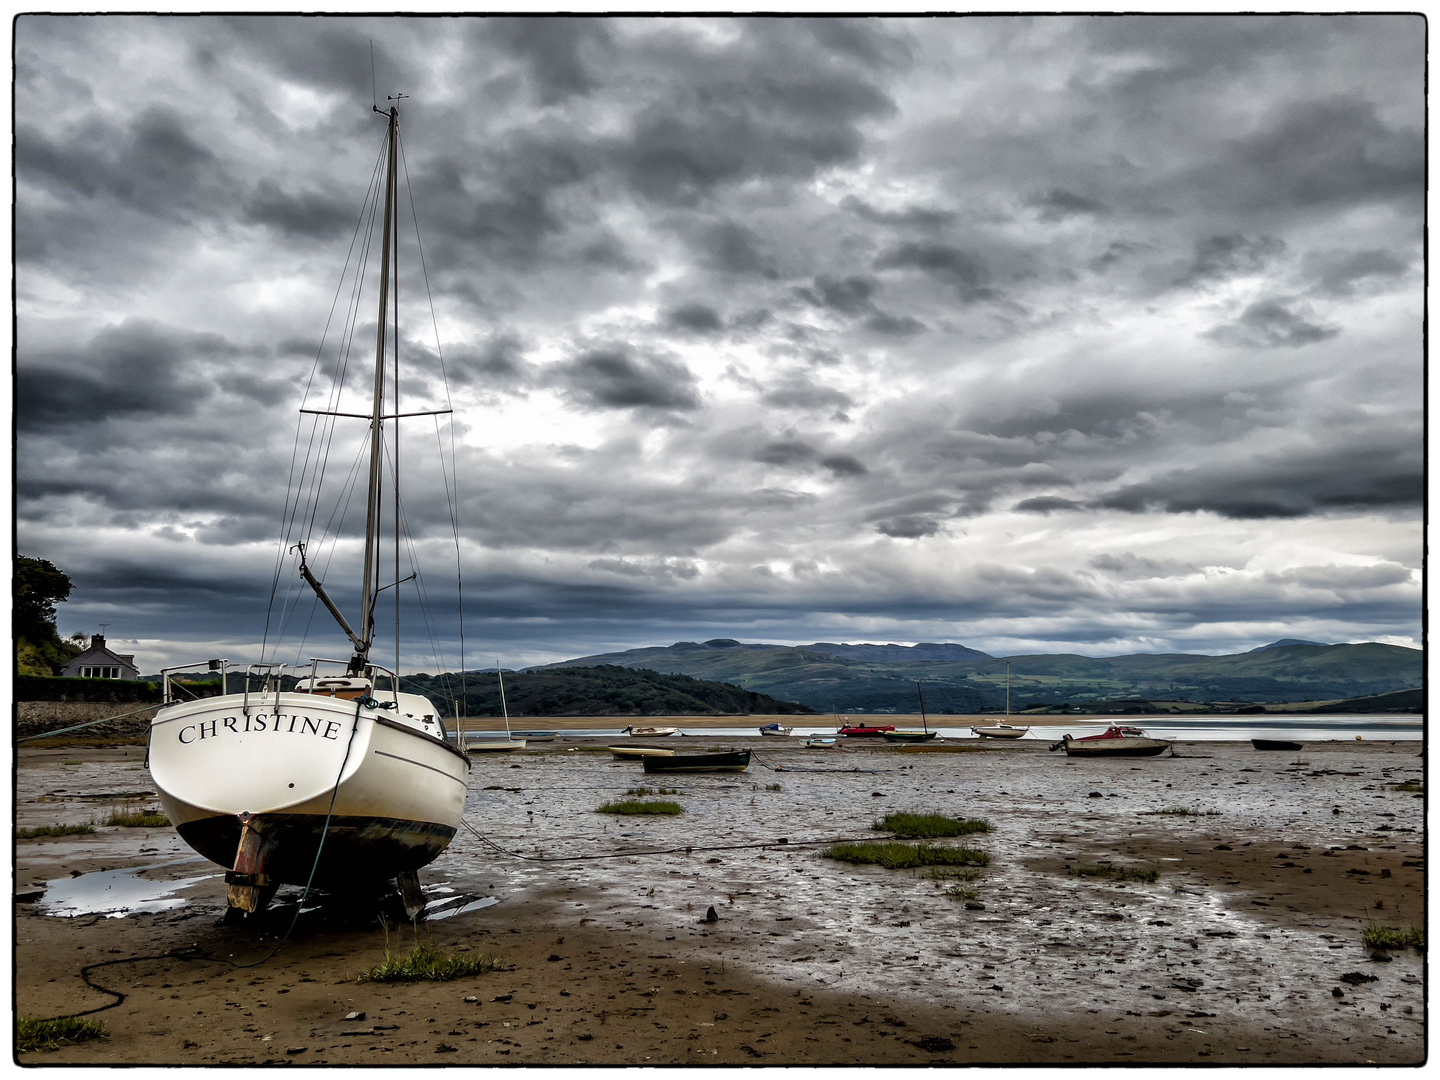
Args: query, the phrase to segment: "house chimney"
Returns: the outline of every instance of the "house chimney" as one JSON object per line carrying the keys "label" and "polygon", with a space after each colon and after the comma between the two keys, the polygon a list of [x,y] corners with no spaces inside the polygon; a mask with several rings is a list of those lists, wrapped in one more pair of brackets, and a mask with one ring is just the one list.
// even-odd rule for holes
{"label": "house chimney", "polygon": [[92,649],[104,648],[106,644],[104,636],[100,634],[92,635],[90,645]]}

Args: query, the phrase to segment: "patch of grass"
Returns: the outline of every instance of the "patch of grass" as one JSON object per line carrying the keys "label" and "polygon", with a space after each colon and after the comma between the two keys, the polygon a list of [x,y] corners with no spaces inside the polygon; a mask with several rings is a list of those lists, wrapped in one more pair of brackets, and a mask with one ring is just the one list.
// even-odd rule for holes
{"label": "patch of grass", "polygon": [[1079,866],[1067,866],[1067,873],[1084,877],[1109,877],[1123,881],[1130,880],[1151,883],[1157,882],[1159,875],[1159,870],[1101,864],[1093,867]]}
{"label": "patch of grass", "polygon": [[66,766],[79,765],[83,763],[79,760],[65,760],[61,764]]}
{"label": "patch of grass", "polygon": [[890,813],[872,825],[875,830],[891,832],[903,836],[917,838],[932,838],[990,831],[990,823],[983,819],[955,819],[935,813],[928,814],[906,813]]}
{"label": "patch of grass", "polygon": [[956,900],[973,900],[977,898],[978,894],[976,889],[956,884],[952,884],[943,889],[946,896]]}
{"label": "patch of grass", "polygon": [[1183,883],[1180,883],[1172,883],[1171,888],[1172,893],[1176,895],[1190,895],[1189,891]]}
{"label": "patch of grass", "polygon": [[52,1019],[43,1019],[22,1016],[17,1019],[16,1032],[16,1044],[19,1051],[51,1050],[107,1035],[102,1022],[80,1017],[64,1017]]}
{"label": "patch of grass", "polygon": [[625,793],[628,796],[635,796],[640,797],[657,794],[663,795],[674,794],[678,794],[678,789],[672,788],[662,788],[654,789],[642,786],[642,787],[628,789]]}
{"label": "patch of grass", "polygon": [[677,815],[685,812],[680,804],[667,800],[640,800],[631,799],[608,802],[597,808],[596,812],[625,815]]}
{"label": "patch of grass", "polygon": [[929,845],[892,842],[859,842],[832,845],[821,852],[822,856],[840,861],[861,865],[875,864],[891,869],[899,869],[933,865],[989,865],[989,854],[966,848],[952,848]]}
{"label": "patch of grass", "polygon": [[58,825],[19,829],[15,832],[17,839],[28,839],[90,834],[94,833],[94,826],[89,823],[79,825]]}
{"label": "patch of grass", "polygon": [[113,826],[132,827],[163,827],[171,824],[168,818],[162,811],[145,808],[133,807],[123,807],[112,810],[104,824]]}
{"label": "patch of grass", "polygon": [[482,974],[496,968],[496,961],[491,955],[465,956],[447,956],[431,945],[417,945],[411,952],[401,957],[393,957],[387,949],[384,961],[359,975],[356,981],[395,983],[427,981],[448,981],[458,978]]}
{"label": "patch of grass", "polygon": [[782,786],[779,782],[765,785],[765,790],[774,792],[778,792],[782,791]]}
{"label": "patch of grass", "polygon": [[1203,811],[1192,808],[1175,806],[1166,808],[1154,812],[1161,815],[1184,816],[1219,816],[1222,812],[1218,810],[1211,810]]}
{"label": "patch of grass", "polygon": [[979,869],[968,867],[934,866],[927,868],[922,876],[927,879],[938,881],[954,880],[970,882],[978,880],[982,875]]}
{"label": "patch of grass", "polygon": [[1423,793],[1423,783],[1419,781],[1406,781],[1398,784],[1392,785],[1392,790],[1404,792]]}
{"label": "patch of grass", "polygon": [[1425,951],[1425,935],[1423,927],[1412,926],[1403,931],[1397,928],[1388,927],[1375,923],[1369,923],[1362,929],[1362,941],[1365,946],[1378,949],[1399,949],[1412,947],[1419,951]]}

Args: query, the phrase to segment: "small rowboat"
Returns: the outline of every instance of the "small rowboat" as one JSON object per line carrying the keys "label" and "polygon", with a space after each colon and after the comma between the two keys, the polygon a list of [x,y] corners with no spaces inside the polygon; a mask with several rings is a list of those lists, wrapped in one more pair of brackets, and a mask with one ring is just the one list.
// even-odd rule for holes
{"label": "small rowboat", "polygon": [[674,749],[640,746],[623,747],[617,746],[608,747],[615,759],[632,760],[651,757],[671,757],[677,753]]}
{"label": "small rowboat", "polygon": [[752,754],[749,750],[714,753],[673,755],[668,757],[648,756],[643,759],[644,773],[715,772],[743,772],[748,766]]}
{"label": "small rowboat", "polygon": [[812,748],[842,748],[842,745],[838,739],[833,737],[814,737],[806,739],[804,746]]}
{"label": "small rowboat", "polygon": [[1061,741],[1050,746],[1051,751],[1063,748],[1068,756],[1087,757],[1125,757],[1158,756],[1172,747],[1172,741],[1150,738],[1144,730],[1136,727],[1112,726],[1103,733],[1076,739],[1068,734],[1064,734]]}
{"label": "small rowboat", "polygon": [[463,748],[467,753],[500,752],[522,750],[527,746],[524,738],[511,738],[488,732],[472,732],[464,734],[462,744]]}
{"label": "small rowboat", "polygon": [[762,726],[758,729],[761,736],[776,736],[785,737],[791,734],[792,728],[775,723],[772,723],[768,725]]}
{"label": "small rowboat", "polygon": [[647,726],[641,727],[631,726],[622,730],[621,734],[627,734],[631,736],[650,737],[672,736],[678,732],[678,728],[672,727]]}
{"label": "small rowboat", "polygon": [[1303,743],[1299,742],[1280,740],[1272,740],[1255,738],[1251,740],[1254,749],[1260,751],[1299,751],[1303,749]]}

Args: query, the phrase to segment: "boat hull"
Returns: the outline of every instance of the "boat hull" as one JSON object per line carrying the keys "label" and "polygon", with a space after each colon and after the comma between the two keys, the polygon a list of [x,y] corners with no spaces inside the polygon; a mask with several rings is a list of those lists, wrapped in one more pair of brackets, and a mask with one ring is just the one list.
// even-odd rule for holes
{"label": "boat hull", "polygon": [[1303,743],[1291,741],[1279,740],[1251,739],[1254,750],[1267,751],[1298,751],[1303,749]]}
{"label": "boat hull", "polygon": [[1141,757],[1158,756],[1170,748],[1171,743],[1163,740],[1135,738],[1070,740],[1065,742],[1064,749],[1069,757]]}
{"label": "boat hull", "polygon": [[938,736],[938,732],[917,732],[895,731],[884,733],[883,737],[886,742],[907,743],[914,743],[932,740]]}
{"label": "boat hull", "polygon": [[[280,884],[324,883],[385,878],[426,865],[442,852],[456,833],[463,813],[469,765],[465,756],[435,737],[353,701],[319,695],[289,693],[208,698],[161,709],[151,723],[149,765],[163,807],[183,839],[201,855],[221,865]],[[246,825],[253,839],[242,845]]]}
{"label": "boat hull", "polygon": [[640,746],[632,747],[624,747],[608,746],[614,758],[629,760],[651,757],[675,757],[676,751],[672,749]]}
{"label": "boat hull", "polygon": [[714,772],[743,772],[748,766],[751,754],[749,750],[732,753],[678,755],[671,757],[645,757],[642,762],[645,773]]}
{"label": "boat hull", "polygon": [[971,727],[972,733],[981,738],[1000,739],[1016,739],[1021,738],[1028,733],[1029,728],[1011,728],[1007,726],[996,726],[994,727]]}

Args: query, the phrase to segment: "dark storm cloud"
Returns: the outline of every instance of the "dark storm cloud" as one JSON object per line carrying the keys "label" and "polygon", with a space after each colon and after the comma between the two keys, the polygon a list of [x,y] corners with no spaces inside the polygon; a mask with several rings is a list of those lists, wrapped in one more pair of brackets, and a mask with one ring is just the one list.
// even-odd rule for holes
{"label": "dark storm cloud", "polygon": [[1061,512],[1079,510],[1085,508],[1083,503],[1057,496],[1038,496],[1017,502],[1014,507],[1015,511],[1023,512],[1047,514],[1057,511]]}
{"label": "dark storm cloud", "polygon": [[1315,291],[1333,297],[1347,297],[1362,292],[1394,287],[1397,280],[1409,270],[1409,260],[1376,248],[1350,252],[1338,251],[1308,253],[1304,262],[1305,272],[1316,281]]}
{"label": "dark storm cloud", "polygon": [[866,222],[903,229],[913,229],[928,232],[932,232],[950,224],[958,218],[958,214],[952,211],[926,207],[911,207],[901,211],[887,211],[879,209],[853,195],[847,195],[840,205]]}
{"label": "dark storm cloud", "polygon": [[46,181],[48,187],[68,189],[87,199],[105,199],[130,206],[158,217],[177,217],[181,211],[194,211],[205,198],[216,195],[215,155],[189,133],[182,117],[172,109],[156,105],[144,110],[122,129],[92,119],[59,137],[48,137],[34,121],[16,125],[16,168],[29,178]]}
{"label": "dark storm cloud", "polygon": [[[855,68],[814,38],[807,23],[797,20],[761,20],[737,24],[744,32],[720,63],[712,53],[672,39],[651,54],[673,78],[667,96],[640,109],[628,134],[611,142],[608,155],[633,189],[646,199],[677,206],[693,205],[722,188],[753,179],[805,180],[820,170],[856,160],[865,144],[860,126],[864,121],[893,113],[895,106],[866,62]],[[884,32],[855,39],[875,41]]]}
{"label": "dark storm cloud", "polygon": [[[262,613],[298,404],[346,243],[384,127],[370,111],[370,39],[380,96],[403,89],[402,297],[405,401],[440,408],[442,348],[460,440],[457,474],[407,479],[404,512],[418,542],[452,550],[448,496],[457,487],[466,579],[486,592],[482,636],[493,648],[562,656],[687,637],[961,637],[980,619],[996,634],[1122,651],[1226,645],[1282,621],[1318,639],[1417,634],[1416,597],[1423,294],[1424,21],[1413,18],[376,18],[21,18],[16,24],[17,537],[46,544],[103,604],[130,605],[160,639],[209,638],[239,610]],[[432,318],[412,252],[411,196],[423,236]],[[342,426],[332,458],[350,464],[364,435]],[[1247,567],[1262,552],[1271,571],[1210,576],[1194,567]],[[1194,511],[1228,517],[1195,534]]]}
{"label": "dark storm cloud", "polygon": [[197,363],[203,359],[231,355],[235,350],[219,335],[186,331],[145,320],[132,319],[99,332],[86,346],[68,355],[25,355],[16,371],[17,421],[20,431],[39,432],[101,423],[114,418],[153,415],[190,415],[216,391],[201,375]]}
{"label": "dark storm cloud", "polygon": [[733,220],[722,220],[706,226],[697,237],[698,254],[704,266],[725,273],[739,275],[756,275],[768,278],[776,277],[773,257],[766,251],[764,242],[754,231]]}
{"label": "dark storm cloud", "polygon": [[1198,243],[1193,264],[1179,277],[1178,285],[1191,285],[1224,281],[1236,276],[1257,274],[1287,253],[1287,245],[1281,240],[1270,236],[1252,237],[1236,234],[1209,236]]}
{"label": "dark storm cloud", "polygon": [[996,294],[990,284],[990,275],[982,262],[974,256],[956,247],[934,242],[905,242],[880,254],[875,263],[876,269],[913,269],[928,275],[952,288],[960,299],[968,303],[995,298]]}
{"label": "dark storm cloud", "polygon": [[547,106],[559,104],[574,96],[587,94],[600,83],[592,69],[613,60],[612,37],[604,20],[572,17],[546,18],[492,18],[485,20],[480,32],[498,39],[526,62],[540,102]]}
{"label": "dark storm cloud", "polygon": [[840,280],[827,275],[820,275],[815,279],[813,287],[800,287],[796,289],[796,294],[812,305],[850,315],[860,314],[874,309],[871,298],[876,288],[876,279],[856,276]]}
{"label": "dark storm cloud", "polygon": [[941,529],[941,523],[936,519],[920,515],[907,515],[876,522],[876,530],[884,535],[900,539],[916,539],[935,535]]}
{"label": "dark storm cloud", "polygon": [[261,180],[244,206],[245,218],[254,223],[273,227],[283,231],[321,239],[339,234],[353,228],[355,224],[355,211],[348,201],[339,199],[329,193],[317,191],[288,191],[269,178]]}
{"label": "dark storm cloud", "polygon": [[1325,326],[1309,321],[1297,312],[1295,304],[1289,306],[1277,300],[1265,300],[1249,305],[1236,321],[1204,331],[1204,335],[1225,346],[1272,348],[1287,347],[1294,348],[1312,344],[1335,337],[1339,332],[1338,328]]}
{"label": "dark storm cloud", "polygon": [[516,334],[502,332],[493,335],[480,346],[465,346],[447,351],[446,358],[449,376],[456,385],[476,385],[492,389],[513,391],[529,384],[535,380],[535,367],[525,359],[523,343]]}
{"label": "dark storm cloud", "polygon": [[1095,501],[1097,507],[1135,512],[1156,508],[1171,513],[1206,511],[1225,517],[1244,519],[1285,518],[1342,510],[1386,510],[1419,507],[1424,495],[1424,465],[1415,432],[1394,433],[1385,443],[1328,446],[1283,457],[1275,455],[1258,456],[1238,465],[1208,465],[1172,472],[1141,484],[1127,486]]}
{"label": "dark storm cloud", "polygon": [[666,311],[663,316],[663,324],[669,328],[696,334],[707,335],[716,333],[723,329],[724,323],[715,309],[702,303],[696,302],[677,306]]}
{"label": "dark storm cloud", "polygon": [[818,410],[852,407],[855,403],[850,395],[817,382],[807,372],[793,371],[763,395],[763,401],[778,407]]}
{"label": "dark storm cloud", "polygon": [[1424,156],[1415,131],[1393,128],[1380,119],[1372,102],[1337,95],[1326,100],[1291,104],[1268,125],[1231,143],[1232,160],[1217,163],[1216,178],[1226,177],[1220,193],[1247,197],[1253,205],[1316,208],[1328,205],[1397,201],[1418,210],[1418,189],[1424,173]]}
{"label": "dark storm cloud", "polygon": [[570,361],[554,365],[546,376],[551,383],[563,387],[571,401],[584,407],[604,409],[629,408],[688,411],[701,408],[694,376],[682,362],[661,356],[642,356],[626,345],[611,345],[586,351]]}
{"label": "dark storm cloud", "polygon": [[1042,220],[1051,221],[1058,221],[1078,215],[1103,216],[1109,212],[1105,204],[1097,200],[1071,192],[1063,188],[1053,188],[1028,200],[1029,204],[1039,210]]}

